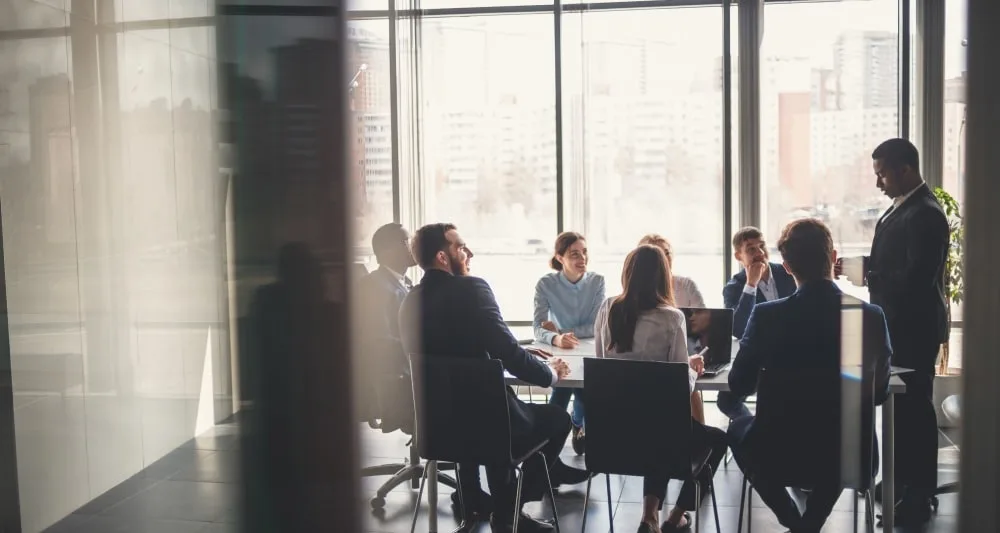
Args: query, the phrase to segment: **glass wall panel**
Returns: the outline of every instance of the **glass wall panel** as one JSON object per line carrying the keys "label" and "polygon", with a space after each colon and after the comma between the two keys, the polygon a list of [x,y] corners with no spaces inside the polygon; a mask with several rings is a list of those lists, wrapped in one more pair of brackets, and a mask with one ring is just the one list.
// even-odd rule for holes
{"label": "glass wall panel", "polygon": [[353,205],[359,246],[363,249],[369,248],[372,233],[380,226],[393,221],[392,141],[391,128],[389,42],[389,21],[384,19],[349,21],[347,46],[348,106],[349,181],[352,185],[354,194]]}
{"label": "glass wall panel", "polygon": [[535,281],[545,272],[556,232],[555,108],[554,81],[554,32],[551,15],[522,15],[424,19],[420,47],[420,174],[418,197],[422,199],[421,212],[416,217],[419,224],[442,221],[454,222],[476,256],[472,261],[472,274],[486,279],[493,286],[505,320],[531,320]]}
{"label": "glass wall panel", "polygon": [[[865,254],[869,251],[876,221],[889,203],[876,187],[869,154],[880,142],[898,135],[898,2],[894,0],[853,0],[829,3],[765,4],[765,28],[761,54],[761,137],[762,221],[767,238],[774,243],[783,225],[792,219],[808,216],[820,218],[829,225],[841,256]],[[806,20],[822,20],[824,24],[802,24]]]}
{"label": "glass wall panel", "polygon": [[721,305],[721,285],[723,278],[722,207],[722,137],[723,133],[722,60],[722,9],[707,7],[572,13],[563,16],[563,95],[566,229],[585,233],[592,256],[591,269],[606,275],[609,295],[619,294],[623,259],[645,233],[661,233],[674,247],[674,272],[695,279],[709,305]]}

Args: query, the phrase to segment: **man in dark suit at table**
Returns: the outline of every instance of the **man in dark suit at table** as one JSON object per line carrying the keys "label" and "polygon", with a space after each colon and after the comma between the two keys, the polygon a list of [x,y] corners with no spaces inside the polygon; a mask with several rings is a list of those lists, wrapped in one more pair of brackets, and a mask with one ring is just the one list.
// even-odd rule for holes
{"label": "man in dark suit at table", "polygon": [[[412,247],[418,263],[425,273],[421,282],[404,300],[400,315],[404,348],[410,353],[420,353],[427,357],[499,359],[507,372],[524,381],[538,386],[549,387],[568,375],[569,369],[564,361],[552,357],[547,365],[520,346],[505,324],[491,288],[484,280],[468,275],[473,254],[453,224],[438,223],[421,227],[413,237]],[[515,452],[548,440],[541,452],[546,456],[553,485],[580,483],[589,478],[587,472],[564,465],[558,458],[572,427],[570,417],[565,410],[553,405],[523,403],[508,386],[508,404],[512,446]],[[493,533],[512,531],[515,480],[513,468],[487,466],[487,479],[493,499]],[[523,500],[540,500],[546,484],[541,459],[535,456],[524,467]],[[553,531],[552,525],[532,519],[523,514],[518,527],[520,532]],[[477,465],[461,465],[462,488],[479,486]]]}
{"label": "man in dark suit at table", "polygon": [[837,275],[846,274],[854,283],[868,285],[871,303],[878,305],[885,311],[894,350],[894,364],[915,370],[901,375],[907,390],[895,399],[896,459],[897,502],[895,508],[897,525],[925,524],[931,517],[931,499],[937,484],[937,424],[933,396],[935,365],[940,346],[947,338],[949,327],[944,286],[944,270],[949,247],[949,225],[942,208],[919,174],[919,155],[915,146],[906,139],[885,140],[872,154],[876,186],[894,202],[877,222],[870,256],[856,260],[848,259],[838,262]]}
{"label": "man in dark suit at table", "polygon": [[[750,315],[757,304],[790,296],[796,289],[794,280],[781,264],[770,262],[766,244],[759,228],[747,226],[734,233],[732,241],[735,257],[743,269],[732,277],[723,289],[724,305],[733,310],[733,336],[738,339],[743,336]],[[741,396],[728,392],[719,392],[717,405],[721,412],[731,419],[749,415],[750,411],[745,405],[746,396]]]}
{"label": "man in dark suit at table", "polygon": [[361,381],[367,387],[360,392],[367,393],[360,403],[369,418],[380,418],[383,432],[400,429],[409,434],[413,433],[414,418],[409,378],[409,363],[403,350],[399,329],[399,308],[413,285],[404,272],[416,264],[409,247],[409,234],[400,224],[390,223],[377,228],[372,238],[372,248],[379,267],[359,280],[357,299],[360,319],[359,330],[359,352],[365,359],[360,368],[364,375]]}
{"label": "man in dark suit at table", "polygon": [[[829,229],[818,219],[800,219],[787,225],[777,243],[787,269],[794,277],[799,288],[788,298],[758,304],[752,313],[729,376],[730,390],[739,395],[748,395],[757,391],[758,377],[762,369],[779,371],[828,370],[833,378],[841,375],[843,361],[851,358],[852,354],[841,354],[841,336],[845,305],[859,309],[862,337],[860,362],[873,380],[874,402],[878,405],[887,399],[891,352],[885,317],[879,308],[843,294],[831,279],[836,255]],[[768,475],[775,463],[804,471],[818,461],[835,462],[823,458],[840,457],[841,439],[830,439],[829,446],[822,449],[795,450],[797,443],[811,441],[803,432],[805,424],[817,420],[787,419],[786,413],[758,413],[758,417],[748,416],[732,421],[728,433],[735,458],[763,500],[775,513],[780,523],[794,532],[819,532],[841,492],[840,468],[833,469],[831,474],[820,465],[807,476],[818,476],[808,497],[805,514],[801,514],[784,487],[770,482]],[[841,413],[841,395],[833,394],[808,398],[808,411],[820,413]],[[840,424],[841,416],[835,415],[832,424]]]}

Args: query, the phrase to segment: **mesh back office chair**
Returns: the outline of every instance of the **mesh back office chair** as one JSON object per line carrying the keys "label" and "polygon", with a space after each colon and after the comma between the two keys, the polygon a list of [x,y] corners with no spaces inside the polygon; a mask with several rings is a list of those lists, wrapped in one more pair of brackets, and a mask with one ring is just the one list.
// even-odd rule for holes
{"label": "mesh back office chair", "polygon": [[[613,533],[613,503],[611,495],[610,474],[633,476],[658,475],[672,479],[695,480],[707,465],[711,450],[703,452],[693,448],[691,428],[692,422],[687,364],[603,358],[585,358],[584,363],[584,396],[587,407],[587,440],[586,465],[589,472],[606,474],[609,514]],[[709,484],[717,530],[721,532],[714,486]],[[586,510],[592,483],[588,479],[582,531],[586,528]],[[695,532],[700,531],[700,512],[695,510]],[[698,486],[695,499],[700,509],[701,495]]]}
{"label": "mesh back office chair", "polygon": [[[813,490],[820,481],[833,479],[864,496],[866,531],[874,532],[874,511],[872,493],[875,459],[875,441],[873,387],[873,376],[869,373],[862,379],[842,376],[830,370],[773,370],[761,369],[758,385],[757,413],[754,430],[777,433],[784,438],[762,443],[759,450],[755,450],[753,470],[767,473],[768,479],[788,487]],[[752,480],[744,476],[737,530],[742,531],[744,505],[747,511],[747,533],[752,531]],[[860,417],[856,432],[841,433],[842,407],[845,403],[849,405],[857,404]],[[848,479],[844,479],[843,455],[850,455],[856,462],[849,463]],[[858,530],[858,499],[854,498],[854,532]],[[830,443],[836,443],[836,453],[828,454],[822,450],[831,450]],[[847,401],[830,402],[828,398],[841,398]]]}
{"label": "mesh back office chair", "polygon": [[[535,454],[540,456],[544,464],[556,530],[559,531],[558,516],[552,484],[548,474],[549,465],[540,450],[549,442],[545,439],[524,450],[512,449],[507,393],[502,363],[497,360],[438,357],[410,354],[410,361],[417,424],[416,430],[419,455],[429,461],[449,461],[455,464],[497,465],[512,466],[519,472],[514,509],[514,531],[518,526],[523,477],[521,470],[522,463]],[[411,526],[411,533],[415,530],[421,497],[426,480],[426,475],[421,484]],[[465,531],[469,526],[464,521],[456,531]],[[461,499],[462,489],[459,483],[460,504],[464,515],[464,503]]]}

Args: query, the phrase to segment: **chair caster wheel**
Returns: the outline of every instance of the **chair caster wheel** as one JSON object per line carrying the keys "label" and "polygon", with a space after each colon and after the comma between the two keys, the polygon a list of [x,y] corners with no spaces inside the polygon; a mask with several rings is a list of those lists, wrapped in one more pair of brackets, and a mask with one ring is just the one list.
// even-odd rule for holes
{"label": "chair caster wheel", "polygon": [[370,501],[370,505],[373,510],[379,510],[384,508],[386,503],[385,499],[381,497],[375,496]]}

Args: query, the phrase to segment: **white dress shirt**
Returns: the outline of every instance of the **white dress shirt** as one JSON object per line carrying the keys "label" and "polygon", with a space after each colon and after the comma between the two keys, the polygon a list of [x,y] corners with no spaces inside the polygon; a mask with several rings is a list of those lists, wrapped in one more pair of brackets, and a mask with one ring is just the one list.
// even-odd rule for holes
{"label": "white dress shirt", "polygon": [[910,191],[902,195],[893,198],[893,205],[881,218],[880,222],[883,222],[896,212],[897,209],[919,189],[926,183],[922,179],[919,185]]}
{"label": "white dress shirt", "polygon": [[768,263],[766,281],[763,276],[755,288],[746,283],[743,292],[752,295],[756,295],[757,289],[759,288],[766,301],[772,301],[779,298],[778,289],[777,289],[773,274],[770,269],[770,265]]}
{"label": "white dress shirt", "polygon": [[692,279],[682,276],[673,276],[673,286],[675,305],[679,308],[685,307],[690,308],[706,308],[703,296],[695,283]]}

